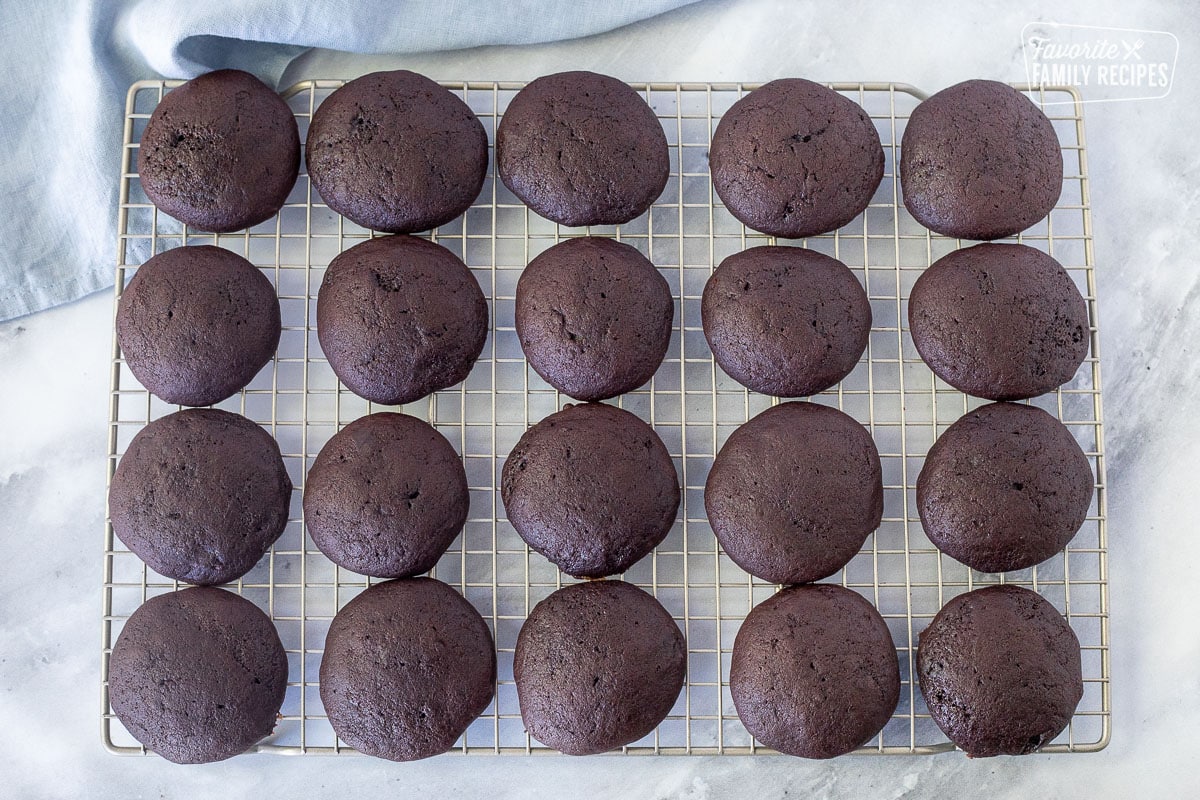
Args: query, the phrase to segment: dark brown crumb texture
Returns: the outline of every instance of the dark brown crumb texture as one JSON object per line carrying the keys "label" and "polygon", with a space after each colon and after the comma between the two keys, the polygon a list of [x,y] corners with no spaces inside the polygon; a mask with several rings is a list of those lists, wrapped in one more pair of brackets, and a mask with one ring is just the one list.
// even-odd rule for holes
{"label": "dark brown crumb texture", "polygon": [[1027,754],[1037,750],[1065,730],[1083,694],[1081,655],[1078,639],[1066,620],[1050,603],[1032,591],[1012,585],[995,585],[960,595],[949,601],[920,636],[916,663],[920,687],[934,721],[954,743],[972,757]]}
{"label": "dark brown crumb texture", "polygon": [[646,555],[665,538],[675,520],[680,500],[679,482],[672,459],[653,428],[629,412],[608,405],[591,403],[566,407],[527,430],[504,462],[500,489],[507,516],[518,533],[532,548],[575,577],[601,577],[622,572]]}
{"label": "dark brown crumb texture", "polygon": [[190,226],[204,231],[229,232],[253,226],[273,216],[284,203],[297,179],[300,157],[299,134],[293,113],[278,94],[255,77],[239,70],[221,70],[204,74],[170,91],[156,107],[141,137],[137,155],[141,188],[157,207]]}
{"label": "dark brown crumb texture", "polygon": [[992,400],[1019,400],[1047,393],[1072,379],[1090,348],[1087,304],[1066,270],[1048,254],[1022,244],[987,244],[954,251],[935,262],[914,284],[909,300],[908,315],[913,344],[934,373],[961,392]]}
{"label": "dark brown crumb texture", "polygon": [[685,638],[670,614],[653,596],[630,584],[614,580],[585,582],[561,588],[534,607],[520,632],[515,649],[513,668],[522,716],[528,733],[540,742],[569,755],[585,755],[609,751],[636,741],[651,732],[669,713],[681,691],[685,676],[687,653]]}
{"label": "dark brown crumb texture", "polygon": [[113,648],[109,664],[108,690],[111,706],[125,728],[142,744],[174,763],[209,763],[238,755],[272,732],[285,695],[288,677],[287,654],[271,621],[256,605],[230,592],[208,587],[188,589],[151,598],[128,617]]}
{"label": "dark brown crumb texture", "polygon": [[987,572],[1021,570],[1042,562],[1062,550],[1085,522],[1093,492],[1094,479],[1088,459],[1065,425],[1043,410],[1027,405],[995,402],[972,411],[951,425],[931,447],[917,481],[917,506],[925,534],[942,551],[974,569]]}

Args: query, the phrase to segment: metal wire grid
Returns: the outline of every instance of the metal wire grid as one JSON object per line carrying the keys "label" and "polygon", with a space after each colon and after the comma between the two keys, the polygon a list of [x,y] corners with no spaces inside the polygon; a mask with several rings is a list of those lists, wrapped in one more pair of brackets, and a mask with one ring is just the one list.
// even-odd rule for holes
{"label": "metal wire grid", "polygon": [[[685,489],[680,518],[662,545],[623,576],[655,594],[684,629],[689,647],[687,684],[671,714],[654,733],[622,750],[630,754],[766,754],[739,722],[728,691],[729,657],[738,625],[752,607],[778,588],[748,576],[721,552],[704,515],[703,486],[715,452],[736,427],[778,400],[747,391],[716,367],[702,335],[699,312],[702,288],[713,267],[731,253],[775,240],[746,229],[721,206],[708,181],[707,148],[719,116],[753,84],[635,84],[660,117],[670,143],[672,170],[667,189],[648,213],[624,226],[564,230],[528,211],[490,171],[480,198],[464,217],[428,235],[466,260],[491,300],[492,328],[482,356],[465,383],[402,409],[434,424],[465,457],[472,506],[465,530],[438,563],[434,575],[461,590],[491,625],[499,651],[497,697],[454,748],[458,753],[552,754],[524,733],[512,678],[512,654],[519,627],[532,606],[564,582],[552,564],[528,550],[507,521],[496,488],[505,456],[524,429],[568,402],[526,366],[512,322],[516,279],[530,258],[569,235],[604,234],[635,245],[663,271],[676,298],[675,327],[667,357],[650,384],[616,401],[653,424],[676,462]],[[922,269],[963,242],[931,235],[906,213],[899,199],[895,168],[904,123],[923,93],[900,83],[829,84],[864,107],[875,122],[887,155],[884,180],[866,213],[838,232],[793,243],[831,254],[848,264],[867,288],[875,317],[867,353],[842,384],[812,399],[841,409],[868,426],[881,452],[886,506],[881,526],[846,568],[829,580],[863,593],[881,611],[896,643],[902,676],[901,702],[885,729],[859,753],[922,754],[954,749],[932,722],[913,675],[917,636],[940,607],[955,595],[991,583],[1016,583],[1036,590],[1067,616],[1083,644],[1085,695],[1068,729],[1043,751],[1099,751],[1110,737],[1106,508],[1095,281],[1082,108],[1073,88],[1038,89],[1033,99],[1067,99],[1051,118],[1063,145],[1066,178],[1062,198],[1050,217],[1015,239],[1050,252],[1067,268],[1086,298],[1091,322],[1091,353],[1071,384],[1032,401],[1064,421],[1085,449],[1098,480],[1086,523],[1065,552],[1034,568],[997,576],[974,572],[938,552],[924,535],[915,510],[915,480],[929,445],[958,416],[981,404],[936,379],[920,359],[906,333],[907,294]],[[305,534],[299,501],[307,468],[328,438],[350,420],[379,409],[340,386],[322,355],[315,332],[315,298],[325,267],[336,254],[372,234],[326,208],[303,173],[279,215],[241,234],[197,234],[154,208],[142,192],[135,169],[137,144],[152,109],[178,81],[141,81],[128,93],[121,171],[116,298],[137,266],[152,255],[185,244],[218,244],[246,256],[274,281],[285,323],[278,354],[245,391],[218,405],[264,424],[278,440],[296,490],[286,532],[254,570],[229,587],[259,604],[274,620],[288,653],[290,680],[278,727],[257,751],[290,754],[342,754],[355,752],[338,741],[324,716],[316,684],[324,637],[335,612],[372,581],[332,565]],[[106,520],[102,640],[102,741],[112,753],[145,753],[110,711],[107,689],[109,655],[124,620],[147,598],[181,586],[151,571],[116,540]],[[177,409],[147,394],[125,365],[114,339],[112,354],[108,478],[133,435],[150,420]],[[464,99],[495,137],[496,125],[520,83],[444,83]],[[304,136],[314,108],[343,82],[309,80],[284,92]]]}

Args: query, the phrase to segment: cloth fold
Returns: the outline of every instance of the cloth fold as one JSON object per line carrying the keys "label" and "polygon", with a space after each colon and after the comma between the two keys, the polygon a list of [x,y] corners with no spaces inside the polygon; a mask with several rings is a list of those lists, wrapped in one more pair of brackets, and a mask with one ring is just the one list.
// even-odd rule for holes
{"label": "cloth fold", "polygon": [[116,247],[116,205],[125,93],[134,80],[153,77],[190,78],[210,70],[229,67],[248,70],[276,88],[287,66],[307,49],[321,48],[375,55],[429,52],[498,44],[528,44],[588,36],[661,14],[696,0],[597,0],[569,3],[552,0],[510,0],[501,4],[462,0],[338,0],[322,3],[287,3],[276,0],[247,0],[229,4],[173,0],[6,0],[0,4],[0,63],[9,79],[0,83],[0,150],[6,158],[0,177],[0,193],[8,207],[0,217],[0,321],[18,317],[84,296],[112,285]]}

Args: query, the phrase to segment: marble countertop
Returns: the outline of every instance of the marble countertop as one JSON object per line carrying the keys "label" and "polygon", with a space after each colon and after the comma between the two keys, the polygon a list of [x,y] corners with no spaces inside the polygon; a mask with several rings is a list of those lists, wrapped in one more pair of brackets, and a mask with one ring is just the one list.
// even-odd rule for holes
{"label": "marble countertop", "polygon": [[117,758],[101,748],[99,714],[101,559],[112,298],[108,293],[0,326],[0,514],[5,550],[0,587],[0,795],[15,797],[286,797],[415,792],[436,796],[544,796],[552,792],[621,797],[682,798],[817,796],[950,796],[957,790],[999,797],[1183,796],[1195,793],[1200,756],[1192,732],[1200,722],[1200,638],[1192,568],[1200,549],[1190,518],[1194,476],[1200,472],[1200,311],[1200,224],[1200,153],[1193,144],[1200,121],[1200,16],[1183,4],[1069,1],[1048,12],[1033,4],[988,2],[951,15],[931,3],[900,3],[887,10],[854,0],[826,6],[754,0],[747,2],[708,2],[610,33],[573,42],[391,58],[312,51],[295,61],[282,83],[313,77],[350,77],[374,69],[404,67],[441,79],[525,79],[564,69],[587,68],[632,80],[752,82],[793,75],[822,80],[894,80],[932,91],[973,76],[1024,82],[1020,35],[1027,22],[1044,21],[1173,31],[1179,39],[1179,57],[1173,89],[1165,99],[1088,104],[1085,108],[1099,297],[1108,468],[1113,739],[1102,753],[968,760],[960,752],[924,757],[848,757],[825,763],[786,758],[441,758],[405,765],[364,758],[329,759],[246,756],[204,767],[177,767],[157,758]]}

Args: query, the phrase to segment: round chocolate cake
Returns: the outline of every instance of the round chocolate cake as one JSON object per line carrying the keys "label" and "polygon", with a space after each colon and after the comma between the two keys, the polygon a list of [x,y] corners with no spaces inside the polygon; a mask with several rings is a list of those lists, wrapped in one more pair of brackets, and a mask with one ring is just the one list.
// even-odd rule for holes
{"label": "round chocolate cake", "polygon": [[554,387],[576,399],[588,401],[604,400],[632,390],[648,382],[662,362],[670,341],[674,306],[669,285],[651,262],[631,246],[607,238],[583,237],[566,240],[535,257],[523,272],[516,288],[515,325],[525,355],[532,368]]}
{"label": "round chocolate cake", "polygon": [[867,294],[852,272],[841,262],[817,252],[801,248],[764,246],[742,251],[726,258],[711,276],[704,289],[701,308],[704,333],[717,362],[726,373],[751,390],[780,397],[807,397],[837,384],[853,370],[866,349],[873,317]]}
{"label": "round chocolate cake", "polygon": [[721,118],[712,139],[709,159],[714,189],[733,216],[755,230],[785,238],[800,238],[832,231],[849,223],[867,207],[884,174],[884,155],[878,133],[866,111],[851,100],[822,85],[804,79],[781,79],[769,82],[736,102]]}
{"label": "round chocolate cake", "polygon": [[320,696],[326,713],[339,738],[360,752],[394,761],[411,761],[446,753],[492,700],[496,675],[496,658],[492,635],[485,621],[470,603],[451,587],[432,578],[409,578],[376,584],[354,598],[334,617],[326,637],[320,671]]}
{"label": "round chocolate cake", "polygon": [[468,515],[469,495],[464,464],[449,442],[434,427],[412,416],[393,413],[376,413],[357,419],[338,432],[323,446],[306,478],[303,502],[306,528],[315,545],[334,562],[357,573],[378,577],[407,577],[429,571],[463,527]]}
{"label": "round chocolate cake", "polygon": [[687,660],[686,640],[672,617],[654,597],[631,584],[615,580],[585,582],[564,587],[537,604],[520,630],[514,655],[513,670],[522,717],[528,732],[538,741],[571,756],[607,752],[633,742],[650,733],[669,714],[683,686]]}
{"label": "round chocolate cake", "polygon": [[258,224],[273,216],[283,206],[297,179],[300,157],[298,128],[293,113],[278,94],[254,76],[239,70],[221,70],[201,75],[166,93],[151,115],[139,142],[137,165],[141,187],[158,208],[190,226],[204,231],[231,232]]}
{"label": "round chocolate cake", "polygon": [[477,281],[467,267],[450,250],[426,240],[408,236],[389,236],[365,240],[334,258],[324,276],[317,298],[317,332],[322,349],[338,379],[359,396],[382,405],[403,405],[465,380],[482,350],[489,327],[488,304]]}
{"label": "round chocolate cake", "polygon": [[622,572],[642,558],[664,539],[674,523],[680,500],[679,484],[673,461],[653,428],[631,413],[609,405],[591,403],[571,406],[546,418],[526,431],[504,463],[500,490],[508,519],[524,541],[567,573],[577,577],[601,577]]}
{"label": "round chocolate cake", "polygon": [[287,655],[271,620],[257,606],[242,597],[217,588],[203,587],[168,593],[147,599],[125,622],[109,659],[108,694],[110,705],[122,724],[139,742],[172,762],[191,764],[219,761],[240,754],[271,733],[284,699],[288,677]]}
{"label": "round chocolate cake", "polygon": [[911,336],[920,355],[937,376],[964,393],[992,400],[1017,400],[1045,394],[1072,379],[1089,349],[1089,321],[1086,303],[1067,271],[1049,255],[1026,245],[989,243],[954,251],[938,260],[919,277],[911,290],[908,309]]}
{"label": "round chocolate cake", "polygon": [[562,225],[579,226],[626,223],[645,212],[664,190],[671,166],[664,130],[654,112],[636,91],[615,78],[586,71],[572,71],[540,77],[518,92],[505,109],[497,132],[496,151],[498,173],[506,186],[536,213]]}
{"label": "round chocolate cake", "polygon": [[1083,694],[1080,643],[1067,621],[1050,603],[1032,591],[1013,585],[995,585],[959,595],[948,602],[920,635],[917,657],[917,671],[921,690],[933,720],[950,739],[971,757],[1033,753],[1065,730]]}

